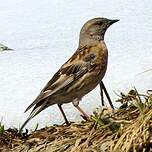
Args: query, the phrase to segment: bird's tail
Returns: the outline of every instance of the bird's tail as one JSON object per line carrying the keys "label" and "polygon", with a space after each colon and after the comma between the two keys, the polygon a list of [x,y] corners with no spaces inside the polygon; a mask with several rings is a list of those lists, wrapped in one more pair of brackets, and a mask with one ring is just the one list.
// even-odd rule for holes
{"label": "bird's tail", "polygon": [[23,123],[19,130],[19,133],[22,133],[22,131],[25,126],[25,125],[33,118],[29,116],[27,120]]}
{"label": "bird's tail", "polygon": [[45,102],[41,105],[36,105],[33,109],[31,113],[27,119],[22,125],[19,130],[19,133],[21,133],[26,124],[34,117],[39,113],[46,108],[46,102]]}

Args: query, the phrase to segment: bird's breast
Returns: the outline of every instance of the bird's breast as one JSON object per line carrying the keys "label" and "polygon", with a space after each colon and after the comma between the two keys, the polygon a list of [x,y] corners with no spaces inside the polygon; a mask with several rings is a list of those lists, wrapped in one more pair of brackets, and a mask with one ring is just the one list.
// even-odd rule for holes
{"label": "bird's breast", "polygon": [[108,56],[108,51],[106,45],[104,41],[101,41],[100,43],[95,46],[94,46],[89,49],[89,53],[93,58],[94,56],[94,63],[100,67],[103,68],[107,66]]}

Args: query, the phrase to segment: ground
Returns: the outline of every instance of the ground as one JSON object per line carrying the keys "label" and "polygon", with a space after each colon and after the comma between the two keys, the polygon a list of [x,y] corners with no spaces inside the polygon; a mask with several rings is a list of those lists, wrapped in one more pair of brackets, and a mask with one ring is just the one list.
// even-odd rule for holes
{"label": "ground", "polygon": [[18,129],[9,129],[5,130],[3,125],[0,123],[0,152],[42,152],[80,152],[120,152],[134,152],[147,152],[152,151],[152,102],[152,91],[150,90],[144,95],[140,95],[135,88],[135,90],[132,90],[126,95],[122,93],[120,95],[120,99],[116,101],[121,103],[121,107],[113,111],[111,108],[106,107],[98,108],[90,118],[91,119],[87,121],[83,121],[79,123],[73,123],[69,126],[64,124],[60,125],[56,125],[44,128],[39,130],[35,129],[35,131],[28,133],[28,129],[26,132],[18,133]]}

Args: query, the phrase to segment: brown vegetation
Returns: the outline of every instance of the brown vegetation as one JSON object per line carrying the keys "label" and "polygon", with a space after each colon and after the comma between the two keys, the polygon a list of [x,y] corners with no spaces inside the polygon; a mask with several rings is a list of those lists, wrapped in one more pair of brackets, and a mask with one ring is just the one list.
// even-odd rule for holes
{"label": "brown vegetation", "polygon": [[141,95],[135,89],[130,91],[127,95],[121,93],[118,102],[122,102],[120,108],[114,111],[106,107],[98,108],[91,117],[90,121],[86,121],[79,123],[73,123],[69,126],[63,125],[56,125],[39,130],[31,132],[30,134],[26,133],[18,134],[17,129],[12,129],[4,130],[4,126],[0,125],[1,126],[0,133],[0,151],[5,152],[9,151],[18,152],[42,152],[40,151],[49,152],[107,152],[143,152],[147,152],[151,151],[152,145],[152,91],[148,90],[146,95]]}

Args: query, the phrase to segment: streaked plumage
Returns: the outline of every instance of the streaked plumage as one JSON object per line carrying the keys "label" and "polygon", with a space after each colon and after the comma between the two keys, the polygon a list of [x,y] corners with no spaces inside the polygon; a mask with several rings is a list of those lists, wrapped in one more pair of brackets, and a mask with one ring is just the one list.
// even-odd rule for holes
{"label": "streaked plumage", "polygon": [[25,126],[28,121],[35,116],[40,112],[50,106],[54,104],[59,104],[59,105],[75,101],[75,100],[80,101],[82,97],[88,93],[96,87],[101,81],[105,74],[107,66],[108,56],[108,51],[106,45],[104,41],[104,35],[107,29],[110,25],[119,20],[109,20],[105,18],[94,18],[96,19],[89,20],[82,28],[80,34],[79,46],[77,50],[69,60],[64,64],[61,67],[44,88],[40,93],[38,97],[33,102],[26,110],[27,111],[34,106],[34,107],[30,115],[26,121],[22,126],[21,129]]}

